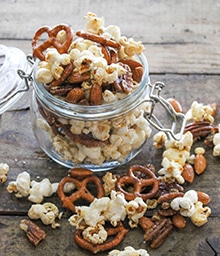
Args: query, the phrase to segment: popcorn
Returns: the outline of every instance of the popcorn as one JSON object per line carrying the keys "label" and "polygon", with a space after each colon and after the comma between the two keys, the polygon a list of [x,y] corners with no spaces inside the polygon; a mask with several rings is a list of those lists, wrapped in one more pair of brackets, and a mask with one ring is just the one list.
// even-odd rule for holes
{"label": "popcorn", "polygon": [[220,156],[220,123],[218,126],[218,132],[214,134],[213,139],[214,148],[213,149],[213,156]]}
{"label": "popcorn", "polygon": [[182,174],[183,170],[183,168],[181,164],[172,160],[171,161],[166,157],[164,157],[161,164],[163,167],[158,172],[159,175],[164,175],[167,179],[172,178],[176,179],[179,184],[183,184],[185,181],[181,174]]}
{"label": "popcorn", "polygon": [[118,251],[120,250],[115,249],[109,252],[108,256],[150,256],[147,251],[148,250],[142,249],[135,250],[132,246],[128,246],[126,247],[125,247],[123,251]]}
{"label": "popcorn", "polygon": [[161,175],[164,175],[165,179],[170,179],[174,178],[179,184],[183,184],[185,181],[181,174],[182,174],[185,163],[190,159],[190,153],[191,147],[193,143],[193,137],[191,132],[188,132],[183,135],[182,139],[178,141],[171,139],[167,139],[164,144],[166,149],[163,153],[163,159],[161,164],[163,167],[157,172]]}
{"label": "popcorn", "polygon": [[111,199],[109,202],[108,209],[105,214],[105,216],[110,222],[113,226],[117,226],[117,224],[120,220],[124,220],[126,217],[126,211],[125,207],[127,202],[125,199],[123,194],[112,190],[110,195]]}
{"label": "popcorn", "polygon": [[205,224],[206,222],[207,224],[208,218],[211,214],[211,209],[208,207],[203,207],[203,206],[202,202],[199,201],[195,203],[195,210],[193,214],[191,216],[191,220],[193,224],[197,226],[201,226]]}
{"label": "popcorn", "polygon": [[117,177],[110,172],[106,172],[106,173],[102,178],[102,179],[104,183],[103,185],[105,193],[106,196],[110,195],[111,191],[115,189],[115,185],[117,180]]}
{"label": "popcorn", "polygon": [[126,211],[128,216],[129,222],[129,226],[132,228],[134,228],[138,226],[139,220],[143,216],[147,209],[147,205],[143,200],[141,197],[136,197],[135,199],[127,203],[126,207]]}
{"label": "popcorn", "polygon": [[7,192],[11,193],[15,192],[15,196],[18,198],[27,197],[29,198],[27,199],[35,203],[40,203],[43,201],[44,197],[49,197],[54,193],[56,192],[59,183],[55,183],[51,184],[48,178],[43,179],[41,182],[34,181],[31,181],[30,174],[25,171],[24,171],[17,176],[16,181],[14,181],[10,182],[7,188]]}
{"label": "popcorn", "polygon": [[40,204],[33,204],[29,210],[28,213],[29,218],[32,219],[41,219],[42,223],[46,225],[51,225],[52,229],[53,228],[59,227],[59,224],[56,223],[55,220],[59,215],[59,211],[56,205],[52,204],[54,203],[47,202],[42,205]]}
{"label": "popcorn", "polygon": [[167,139],[167,137],[165,133],[161,131],[157,133],[153,136],[153,143],[154,147],[158,149],[162,148],[165,144],[165,142]]}
{"label": "popcorn", "polygon": [[127,216],[129,220],[129,224],[131,228],[137,227],[140,218],[143,216],[147,209],[147,205],[142,199],[138,197],[131,201],[127,202],[122,193],[112,190],[110,194],[110,198],[108,197],[104,197],[97,199],[97,198],[89,205],[91,206],[86,206],[76,207],[76,214],[72,215],[69,219],[70,224],[78,229],[84,229],[89,226],[90,227],[97,227],[97,225],[104,225],[106,221],[110,222],[112,226],[116,227],[120,221],[124,221]]}
{"label": "popcorn", "polygon": [[106,219],[105,213],[107,210],[109,206],[110,198],[108,197],[101,197],[103,198],[96,199],[91,203],[89,207],[87,206],[76,207],[76,214],[70,217],[69,221],[71,225],[81,229],[86,226],[90,226],[94,227],[98,224],[104,224]]}
{"label": "popcorn", "polygon": [[38,65],[36,73],[36,78],[40,83],[47,84],[51,82],[55,79],[59,79],[61,76],[64,70],[63,66],[61,65],[68,65],[70,62],[70,58],[69,54],[59,54],[57,50],[54,48],[49,48],[47,51],[45,58],[45,61],[41,61]]}
{"label": "popcorn", "polygon": [[29,195],[31,182],[30,179],[30,174],[25,171],[17,175],[16,181],[10,182],[8,186],[7,185],[7,190],[10,194],[11,193],[15,192],[15,196],[18,198],[27,197]]}
{"label": "popcorn", "polygon": [[204,105],[201,103],[196,102],[198,101],[194,101],[191,106],[190,110],[186,113],[186,117],[187,121],[192,120],[196,122],[200,121],[204,121],[204,120],[208,121],[212,124],[214,121],[214,117],[212,116],[213,112],[213,110],[211,106],[209,105]]}
{"label": "popcorn", "polygon": [[0,163],[0,183],[2,183],[6,182],[8,173],[9,172],[9,168],[8,164],[4,163]]}
{"label": "popcorn", "polygon": [[44,197],[50,197],[57,189],[58,184],[57,182],[55,190],[54,192],[54,188],[47,177],[40,182],[35,181],[31,181],[31,185],[30,194],[28,198],[31,201],[35,203],[40,203],[43,201]]}
{"label": "popcorn", "polygon": [[84,229],[82,233],[83,238],[89,242],[91,242],[93,244],[100,244],[104,243],[107,239],[108,235],[106,230],[105,229],[101,224],[97,224],[97,226],[93,227],[90,226]]}
{"label": "popcorn", "polygon": [[100,33],[100,29],[104,26],[105,19],[102,17],[100,18],[96,16],[97,15],[91,12],[88,12],[87,16],[84,17],[86,21],[86,30],[89,32],[93,33],[98,34]]}
{"label": "popcorn", "polygon": [[112,39],[116,41],[119,41],[121,37],[121,32],[119,27],[114,25],[110,25],[108,26],[103,28],[103,34],[102,32],[103,36],[104,36],[110,39]]}

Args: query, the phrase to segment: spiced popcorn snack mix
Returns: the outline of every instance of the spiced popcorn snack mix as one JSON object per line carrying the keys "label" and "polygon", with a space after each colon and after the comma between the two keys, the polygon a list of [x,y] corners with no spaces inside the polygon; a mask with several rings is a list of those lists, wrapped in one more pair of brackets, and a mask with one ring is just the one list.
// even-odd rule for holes
{"label": "spiced popcorn snack mix", "polygon": [[[36,99],[31,108],[37,113],[33,120],[35,134],[43,149],[53,158],[59,162],[71,168],[81,163],[86,167],[101,166],[108,162],[114,165],[127,162],[137,154],[152,132],[144,115],[149,108],[149,103],[138,104],[135,108],[135,97],[145,97],[146,92],[141,92],[141,83],[144,90],[148,81],[147,64],[143,56],[144,47],[142,43],[121,35],[120,28],[114,25],[105,26],[104,18],[100,18],[89,12],[85,18],[85,30],[74,31],[67,25],[61,24],[52,28],[45,26],[38,29],[35,34],[32,43],[33,55],[35,59],[35,70],[34,79],[36,83]],[[45,104],[45,99],[55,103],[55,111]],[[41,42],[41,38],[46,33],[49,38]],[[42,138],[47,136],[49,141],[45,144]],[[56,107],[60,104],[62,113]],[[118,112],[117,108],[121,108],[122,112]],[[129,95],[132,102],[129,102]]]}

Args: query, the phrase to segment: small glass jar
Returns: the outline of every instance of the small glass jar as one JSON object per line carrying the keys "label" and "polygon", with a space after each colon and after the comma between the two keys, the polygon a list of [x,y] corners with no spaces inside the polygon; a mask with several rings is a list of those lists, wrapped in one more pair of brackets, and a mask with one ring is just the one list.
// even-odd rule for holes
{"label": "small glass jar", "polygon": [[[159,95],[161,87],[152,87],[149,83],[148,63],[143,54],[137,57],[139,62],[144,66],[144,72],[140,84],[131,94],[120,100],[111,103],[95,106],[91,106],[68,103],[54,96],[40,83],[35,78],[36,71],[38,63],[35,63],[33,71],[33,91],[31,107],[31,118],[34,134],[40,146],[48,156],[60,164],[69,168],[80,167],[87,168],[96,171],[105,171],[127,163],[137,155],[141,150],[149,137],[151,133],[151,123],[161,131],[162,127],[151,120],[153,116],[153,109],[156,101],[160,101],[162,105],[168,104]],[[170,105],[167,109],[173,113],[175,112]]]}

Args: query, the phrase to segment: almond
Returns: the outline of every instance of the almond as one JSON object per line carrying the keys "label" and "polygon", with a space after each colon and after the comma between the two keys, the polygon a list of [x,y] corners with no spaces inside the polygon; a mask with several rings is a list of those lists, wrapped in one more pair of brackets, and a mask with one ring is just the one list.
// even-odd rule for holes
{"label": "almond", "polygon": [[202,202],[204,205],[208,204],[211,200],[208,194],[205,193],[200,191],[197,191],[198,199],[198,201]]}
{"label": "almond", "polygon": [[90,101],[91,105],[100,105],[102,101],[102,88],[98,83],[94,83],[91,88],[90,93]]}
{"label": "almond", "polygon": [[175,214],[172,219],[173,225],[176,227],[180,229],[184,228],[186,226],[186,222],[185,218],[181,215],[179,214]]}
{"label": "almond", "polygon": [[74,89],[70,90],[66,97],[66,101],[70,103],[74,103],[73,104],[77,103],[84,98],[85,93],[84,92],[81,88],[72,88]]}
{"label": "almond", "polygon": [[177,113],[182,113],[182,107],[178,101],[176,99],[172,98],[168,98],[167,100],[172,106]]}
{"label": "almond", "polygon": [[188,181],[186,182],[192,183],[194,180],[195,172],[192,165],[188,163],[186,163],[183,168],[183,170],[182,174],[181,174],[185,181]]}
{"label": "almond", "polygon": [[203,173],[205,170],[207,165],[206,160],[206,159],[203,154],[198,154],[195,156],[194,163],[194,169],[195,171],[198,175]]}

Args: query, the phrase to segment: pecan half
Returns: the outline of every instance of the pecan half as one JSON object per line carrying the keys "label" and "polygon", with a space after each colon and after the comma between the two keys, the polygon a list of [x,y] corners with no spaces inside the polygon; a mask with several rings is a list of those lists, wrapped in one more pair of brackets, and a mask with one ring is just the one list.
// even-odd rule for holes
{"label": "pecan half", "polygon": [[28,239],[33,245],[37,246],[41,240],[42,241],[46,236],[46,234],[41,228],[31,221],[26,219],[22,219],[20,223],[20,228],[25,232]]}
{"label": "pecan half", "polygon": [[193,137],[194,140],[206,137],[207,136],[211,133],[213,128],[210,123],[209,121],[200,121],[198,122],[194,122],[186,125],[184,129],[184,133],[187,133],[185,132],[190,131],[192,133]]}
{"label": "pecan half", "polygon": [[[140,224],[144,231],[145,231],[144,238],[147,242],[149,242],[151,248],[157,248],[162,245],[166,238],[170,233],[172,231],[173,227],[172,221],[168,218],[161,218],[160,220],[153,222],[155,221],[148,220],[150,219],[146,217],[142,217],[140,221]],[[147,223],[145,226],[145,222]]]}

